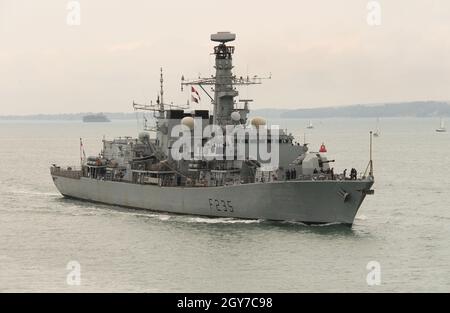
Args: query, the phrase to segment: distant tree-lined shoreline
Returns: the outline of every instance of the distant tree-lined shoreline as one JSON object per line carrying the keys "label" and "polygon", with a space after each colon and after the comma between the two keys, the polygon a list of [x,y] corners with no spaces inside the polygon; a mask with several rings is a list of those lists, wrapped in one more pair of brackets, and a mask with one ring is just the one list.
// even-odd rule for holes
{"label": "distant tree-lined shoreline", "polygon": [[[450,103],[445,101],[416,101],[414,102],[388,103],[382,104],[362,104],[345,106],[317,108],[283,109],[270,108],[268,109],[255,109],[256,105],[252,108],[252,117],[257,115],[274,118],[333,118],[337,117],[348,118],[369,118],[378,117],[382,118],[389,117],[450,117]],[[50,114],[18,115],[0,115],[0,120],[30,120],[63,121],[81,121],[83,116],[99,112],[84,112],[80,113]],[[135,112],[125,113],[121,112],[111,113],[103,112],[110,120],[132,120],[137,118],[141,119],[144,114],[141,112]]]}

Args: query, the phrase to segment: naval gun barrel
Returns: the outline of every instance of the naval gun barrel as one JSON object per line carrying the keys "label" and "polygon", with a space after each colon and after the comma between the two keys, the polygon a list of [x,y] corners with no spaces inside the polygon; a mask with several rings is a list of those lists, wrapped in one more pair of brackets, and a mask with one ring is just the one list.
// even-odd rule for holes
{"label": "naval gun barrel", "polygon": [[326,161],[322,161],[322,163],[332,163],[336,161],[334,160],[324,160]]}

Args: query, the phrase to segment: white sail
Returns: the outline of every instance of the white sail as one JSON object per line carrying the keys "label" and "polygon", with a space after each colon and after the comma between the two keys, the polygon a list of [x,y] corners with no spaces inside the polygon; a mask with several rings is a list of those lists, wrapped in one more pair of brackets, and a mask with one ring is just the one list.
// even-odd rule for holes
{"label": "white sail", "polygon": [[376,129],[373,135],[376,137],[379,137],[380,136],[379,125],[379,118],[377,118]]}
{"label": "white sail", "polygon": [[441,117],[440,122],[440,127],[435,130],[438,132],[446,132],[445,123],[444,125],[444,121]]}

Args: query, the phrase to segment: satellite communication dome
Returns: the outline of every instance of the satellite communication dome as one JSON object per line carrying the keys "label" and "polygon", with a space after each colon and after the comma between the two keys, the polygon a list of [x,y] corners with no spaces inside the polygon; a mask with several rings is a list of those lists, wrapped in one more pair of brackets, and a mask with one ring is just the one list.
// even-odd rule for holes
{"label": "satellite communication dome", "polygon": [[251,125],[256,126],[254,127],[259,128],[261,126],[267,125],[266,124],[266,120],[262,117],[254,117],[251,121]]}
{"label": "satellite communication dome", "polygon": [[241,118],[241,116],[239,112],[237,111],[233,111],[231,114],[231,119],[236,122],[240,120]]}
{"label": "satellite communication dome", "polygon": [[194,118],[191,117],[191,116],[187,116],[185,117],[181,120],[181,124],[188,127],[188,128],[193,129],[194,127]]}

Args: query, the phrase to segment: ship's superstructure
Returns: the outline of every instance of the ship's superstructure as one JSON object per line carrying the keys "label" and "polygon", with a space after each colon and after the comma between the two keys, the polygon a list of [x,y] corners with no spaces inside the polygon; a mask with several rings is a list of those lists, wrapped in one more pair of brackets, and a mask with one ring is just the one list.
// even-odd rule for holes
{"label": "ship's superstructure", "polygon": [[175,106],[164,102],[163,74],[161,69],[160,81],[161,90],[155,103],[144,105],[133,102],[134,109],[152,112],[155,119],[154,127],[145,127],[137,138],[126,137],[103,141],[103,149],[98,156],[82,159],[81,169],[52,167],[51,172],[56,186],[64,196],[106,203],[159,211],[200,215],[299,221],[310,223],[328,223],[332,222],[352,224],[356,213],[366,195],[372,193],[370,189],[373,183],[372,161],[369,162],[368,172],[358,178],[355,169],[350,177],[335,173],[330,165],[335,160],[328,160],[324,153],[308,152],[307,145],[297,143],[293,135],[268,123],[262,117],[248,118],[250,99],[234,100],[239,95],[237,87],[244,85],[260,84],[263,78],[239,77],[233,74],[232,58],[235,48],[228,43],[236,39],[232,33],[222,32],[210,36],[212,41],[218,43],[214,50],[216,72],[214,76],[189,80],[182,77],[182,89],[188,87],[197,94],[196,86],[211,99],[213,110],[191,110],[184,106]]}

